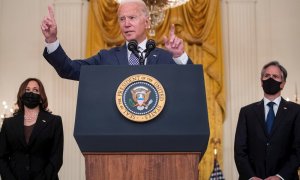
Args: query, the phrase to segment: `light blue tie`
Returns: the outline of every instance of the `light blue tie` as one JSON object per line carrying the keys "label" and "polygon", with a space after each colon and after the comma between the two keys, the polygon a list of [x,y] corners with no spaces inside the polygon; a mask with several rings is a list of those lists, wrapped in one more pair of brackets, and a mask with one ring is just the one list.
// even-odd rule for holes
{"label": "light blue tie", "polygon": [[135,54],[131,52],[130,56],[128,62],[129,60],[129,65],[139,65],[139,59],[134,55]]}
{"label": "light blue tie", "polygon": [[267,104],[269,107],[269,111],[267,115],[266,124],[268,133],[270,134],[272,127],[275,117],[275,115],[273,107],[274,103],[275,104],[274,102],[270,102]]}

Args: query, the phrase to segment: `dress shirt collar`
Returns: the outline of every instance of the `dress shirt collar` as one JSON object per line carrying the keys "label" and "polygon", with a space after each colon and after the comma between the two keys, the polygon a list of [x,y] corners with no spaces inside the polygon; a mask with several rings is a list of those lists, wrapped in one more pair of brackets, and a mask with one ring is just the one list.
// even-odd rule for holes
{"label": "dress shirt collar", "polygon": [[[280,95],[279,97],[278,97],[272,101],[273,102],[274,102],[278,107],[280,103],[282,98]],[[264,106],[266,107],[269,102],[271,102],[270,100],[264,97]]]}

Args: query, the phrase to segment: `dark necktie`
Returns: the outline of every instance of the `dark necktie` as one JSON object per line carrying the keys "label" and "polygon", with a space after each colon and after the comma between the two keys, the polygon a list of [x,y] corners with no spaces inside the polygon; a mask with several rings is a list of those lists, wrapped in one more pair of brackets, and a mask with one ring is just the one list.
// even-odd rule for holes
{"label": "dark necktie", "polygon": [[129,65],[139,65],[139,59],[133,54],[135,53],[131,53],[129,59]]}
{"label": "dark necktie", "polygon": [[273,107],[274,103],[275,104],[274,102],[270,102],[267,104],[269,107],[269,111],[267,115],[266,124],[268,133],[270,134],[272,127],[275,117],[275,115]]}

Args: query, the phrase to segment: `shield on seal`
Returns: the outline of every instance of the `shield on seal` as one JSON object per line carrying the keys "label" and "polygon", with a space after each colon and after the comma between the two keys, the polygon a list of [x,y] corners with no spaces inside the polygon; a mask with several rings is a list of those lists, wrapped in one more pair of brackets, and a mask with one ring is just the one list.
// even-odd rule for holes
{"label": "shield on seal", "polygon": [[139,86],[137,87],[136,87],[131,90],[132,98],[135,104],[133,105],[140,111],[144,110],[147,105],[151,91],[146,87],[144,86]]}

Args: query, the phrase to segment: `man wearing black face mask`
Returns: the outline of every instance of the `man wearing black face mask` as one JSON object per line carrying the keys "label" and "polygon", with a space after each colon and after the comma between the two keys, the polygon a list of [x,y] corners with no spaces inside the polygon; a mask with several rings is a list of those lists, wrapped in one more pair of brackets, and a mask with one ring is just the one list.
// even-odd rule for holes
{"label": "man wearing black face mask", "polygon": [[272,61],[264,66],[261,72],[261,82],[264,93],[264,98],[260,101],[241,108],[238,121],[235,137],[234,152],[235,162],[240,176],[239,177],[240,180],[299,180],[297,170],[300,165],[300,105],[284,100],[281,96],[281,91],[284,87],[287,76],[287,70],[276,61]]}

